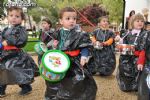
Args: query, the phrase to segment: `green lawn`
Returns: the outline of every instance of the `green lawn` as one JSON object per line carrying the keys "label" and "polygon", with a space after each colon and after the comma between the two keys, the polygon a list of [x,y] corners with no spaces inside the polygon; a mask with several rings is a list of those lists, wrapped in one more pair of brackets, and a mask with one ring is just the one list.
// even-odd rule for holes
{"label": "green lawn", "polygon": [[37,43],[38,39],[39,38],[28,38],[28,41],[26,45],[23,49],[27,52],[34,52],[34,45]]}

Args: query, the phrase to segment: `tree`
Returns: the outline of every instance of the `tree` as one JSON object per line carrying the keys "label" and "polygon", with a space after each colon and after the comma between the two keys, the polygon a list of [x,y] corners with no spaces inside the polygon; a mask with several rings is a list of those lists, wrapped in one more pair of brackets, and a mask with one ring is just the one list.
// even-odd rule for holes
{"label": "tree", "polygon": [[83,16],[87,16],[85,17],[90,21],[92,21],[90,22],[96,26],[98,22],[99,17],[103,16],[107,16],[109,14],[108,11],[106,11],[102,5],[94,3],[95,4],[89,5],[80,10],[80,14],[81,12],[80,16],[81,14],[83,15],[81,16],[79,18],[79,22],[83,24],[87,25],[90,23],[87,23],[87,19],[86,21],[84,17],[81,17]]}
{"label": "tree", "polygon": [[4,16],[5,14],[4,13],[4,9],[3,4],[4,0],[1,0],[0,3],[0,18]]}
{"label": "tree", "polygon": [[[34,16],[33,18],[37,21],[39,21],[40,17],[43,16],[49,17],[52,21],[54,23],[58,22],[58,13],[61,8],[68,6],[75,7],[75,8],[80,10],[84,8],[86,6],[88,6],[94,4],[98,4],[103,5],[102,9],[106,8],[104,9],[109,12],[109,17],[111,22],[116,21],[114,22],[120,23],[122,19],[123,7],[122,9],[123,5],[123,0],[36,0],[36,2],[38,6],[34,8],[33,9],[35,10],[30,10],[30,15]],[[95,23],[97,19],[93,22]],[[111,1],[111,5],[110,3]]]}

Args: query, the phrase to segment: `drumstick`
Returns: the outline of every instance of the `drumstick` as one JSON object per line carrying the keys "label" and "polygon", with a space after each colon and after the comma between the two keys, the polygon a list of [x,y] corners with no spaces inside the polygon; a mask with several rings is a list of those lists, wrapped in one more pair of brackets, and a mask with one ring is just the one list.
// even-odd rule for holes
{"label": "drumstick", "polygon": [[140,76],[141,72],[142,71],[138,71],[138,73],[135,79],[135,80],[137,83]]}
{"label": "drumstick", "polygon": [[45,32],[47,36],[48,35],[50,37],[54,40],[55,40],[53,37],[48,34],[48,32]]}
{"label": "drumstick", "polygon": [[129,33],[129,32],[123,37],[121,38],[124,39]]}

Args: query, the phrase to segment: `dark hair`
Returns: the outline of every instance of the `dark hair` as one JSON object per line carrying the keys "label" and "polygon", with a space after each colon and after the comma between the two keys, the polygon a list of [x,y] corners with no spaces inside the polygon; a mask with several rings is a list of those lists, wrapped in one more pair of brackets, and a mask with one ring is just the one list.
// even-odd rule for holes
{"label": "dark hair", "polygon": [[66,7],[62,9],[61,8],[59,15],[60,20],[61,19],[65,11],[66,12],[76,12],[75,9],[74,9],[71,7]]}
{"label": "dark hair", "polygon": [[133,16],[132,15],[132,13],[136,14],[135,13],[134,9],[133,11],[132,9],[129,14],[129,17]]}
{"label": "dark hair", "polygon": [[9,14],[9,12],[14,11],[14,10],[18,12],[20,12],[22,20],[25,20],[25,16],[23,12],[22,8],[20,8],[16,6],[13,6],[7,9],[7,14]]}
{"label": "dark hair", "polygon": [[47,22],[50,26],[51,27],[52,27],[52,23],[49,18],[45,18],[41,20]]}
{"label": "dark hair", "polygon": [[109,19],[108,16],[102,16],[101,17],[100,16],[98,20],[99,22],[104,18]]}

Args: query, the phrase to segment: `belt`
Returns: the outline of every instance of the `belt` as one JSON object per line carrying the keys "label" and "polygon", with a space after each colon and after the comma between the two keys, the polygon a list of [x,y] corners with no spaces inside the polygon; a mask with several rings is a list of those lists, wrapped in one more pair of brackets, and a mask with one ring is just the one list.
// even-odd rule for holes
{"label": "belt", "polygon": [[71,51],[65,51],[65,53],[69,55],[75,57],[73,56],[78,56],[80,54],[80,50],[73,50]]}
{"label": "belt", "polygon": [[4,45],[3,50],[18,50],[20,49],[15,46],[5,46]]}

